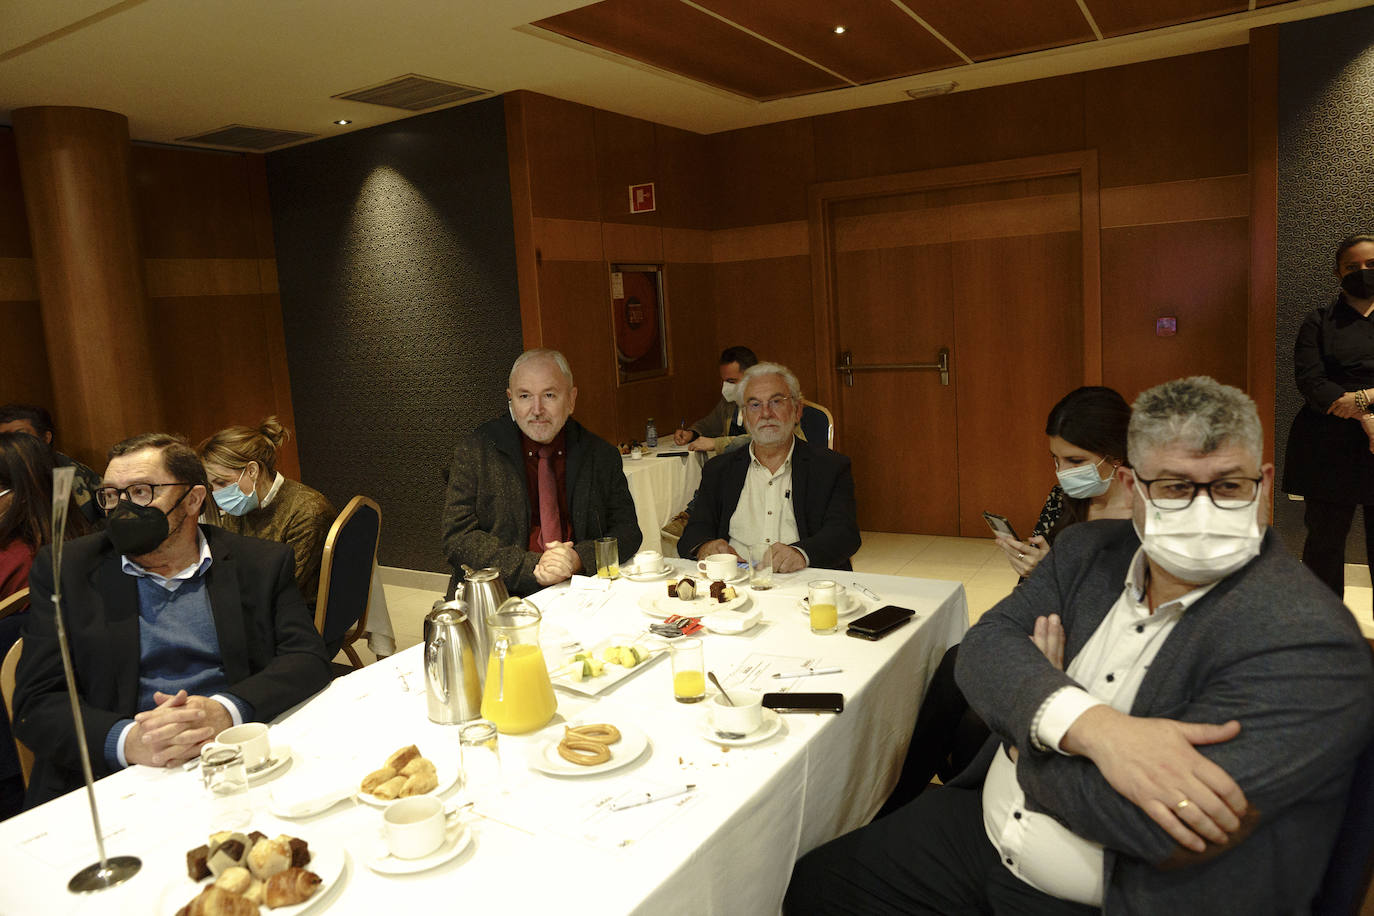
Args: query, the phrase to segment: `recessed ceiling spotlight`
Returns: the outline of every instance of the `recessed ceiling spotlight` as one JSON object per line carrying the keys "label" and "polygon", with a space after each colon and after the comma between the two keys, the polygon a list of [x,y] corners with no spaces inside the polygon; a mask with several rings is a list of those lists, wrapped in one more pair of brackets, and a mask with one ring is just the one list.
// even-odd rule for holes
{"label": "recessed ceiling spotlight", "polygon": [[353,122],[349,119],[338,119],[333,122],[335,125],[344,126],[351,124]]}
{"label": "recessed ceiling spotlight", "polygon": [[949,94],[958,86],[957,82],[953,81],[946,82],[905,90],[905,93],[913,99],[919,99]]}
{"label": "recessed ceiling spotlight", "polygon": [[836,25],[833,30],[835,35],[842,35],[847,31],[845,26],[841,25]]}

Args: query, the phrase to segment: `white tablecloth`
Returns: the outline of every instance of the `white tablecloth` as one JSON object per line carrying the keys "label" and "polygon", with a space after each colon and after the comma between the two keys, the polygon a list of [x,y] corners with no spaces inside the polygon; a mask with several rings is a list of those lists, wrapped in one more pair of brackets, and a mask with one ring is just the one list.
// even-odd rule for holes
{"label": "white tablecloth", "polygon": [[699,486],[701,477],[702,452],[691,452],[685,457],[657,457],[658,452],[685,452],[686,446],[661,445],[657,450],[647,450],[641,459],[623,458],[623,468],[635,506],[642,535],[641,549],[661,550],[661,530],[664,524],[685,509]]}
{"label": "white tablecloth", "polygon": [[[650,736],[649,754],[623,769],[590,778],[553,778],[533,772],[522,763],[535,736],[501,736],[508,795],[482,810],[502,813],[506,822],[472,815],[473,847],[426,874],[383,878],[363,863],[380,846],[378,810],[349,801],[311,818],[283,821],[266,812],[272,784],[361,777],[398,747],[414,742],[437,758],[455,746],[454,730],[427,721],[419,646],[341,679],[273,727],[273,743],[296,748],[292,766],[253,791],[258,809],[251,825],[271,836],[283,832],[347,850],[348,866],[322,901],[338,913],[413,912],[442,898],[467,911],[525,913],[763,914],[777,911],[796,857],[871,818],[896,780],[924,685],[942,654],[967,628],[966,600],[960,583],[873,575],[834,574],[843,582],[863,581],[889,602],[918,610],[917,619],[878,642],[811,634],[798,602],[813,571],[786,577],[778,589],[754,595],[765,622],[744,636],[705,636],[707,668],[725,674],[750,655],[770,654],[843,667],[843,673],[794,681],[792,689],[841,691],[847,699],[843,714],[786,715],[782,732],[753,747],[722,749],[697,733],[706,706],[672,702],[670,660],[658,659],[595,700],[559,691],[559,717],[635,725]],[[196,773],[130,768],[97,783],[109,855],[139,855],[144,870],[125,886],[84,898],[65,892],[67,878],[96,857],[84,789],[0,824],[6,876],[0,883],[0,914],[161,913],[156,901],[184,875],[184,852],[206,841],[207,804]],[[641,631],[648,620],[635,604],[639,596],[665,587],[620,580],[600,609],[578,609],[567,584],[536,595],[552,632]],[[685,805],[666,801],[609,815],[592,826],[586,815],[601,801],[652,782],[697,786]],[[186,901],[174,898],[168,914]]]}

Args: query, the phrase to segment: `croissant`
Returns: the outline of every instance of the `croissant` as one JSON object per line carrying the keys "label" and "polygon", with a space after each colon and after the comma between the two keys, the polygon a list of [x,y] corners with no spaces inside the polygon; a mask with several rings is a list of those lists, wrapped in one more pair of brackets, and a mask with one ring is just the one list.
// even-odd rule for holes
{"label": "croissant", "polygon": [[408,780],[408,777],[401,776],[397,776],[378,786],[374,789],[372,794],[378,798],[385,800],[391,800],[397,797]]}
{"label": "croissant", "polygon": [[424,794],[436,788],[438,784],[436,773],[433,768],[408,777],[399,792],[399,797],[410,797]]}
{"label": "croissant", "polygon": [[274,876],[267,881],[264,895],[266,905],[269,909],[296,904],[308,899],[323,882],[318,875],[303,868],[293,867]]}
{"label": "croissant", "polygon": [[397,771],[389,767],[384,767],[369,774],[362,780],[360,788],[364,793],[373,793],[377,787],[398,775]]}
{"label": "croissant", "polygon": [[385,766],[399,772],[405,765],[415,758],[421,756],[417,746],[412,744],[393,753],[386,761]]}
{"label": "croissant", "polygon": [[186,916],[259,916],[260,911],[258,905],[243,897],[212,885],[206,888],[185,907]]}
{"label": "croissant", "polygon": [[411,760],[399,771],[399,775],[403,775],[409,777],[425,771],[434,772],[436,769],[435,764],[429,759],[422,757],[416,757]]}

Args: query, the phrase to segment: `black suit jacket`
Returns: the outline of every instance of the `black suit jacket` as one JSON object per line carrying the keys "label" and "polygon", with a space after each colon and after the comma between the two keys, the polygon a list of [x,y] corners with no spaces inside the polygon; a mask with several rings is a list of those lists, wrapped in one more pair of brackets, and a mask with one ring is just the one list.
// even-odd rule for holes
{"label": "black suit jacket", "polygon": [[[861,539],[857,523],[851,463],[849,457],[796,439],[792,458],[792,500],[799,538],[793,545],[805,551],[812,567],[851,569],[850,558],[860,547]],[[679,553],[684,558],[695,559],[697,550],[710,539],[729,539],[729,525],[743,489],[752,457],[752,448],[744,447],[727,453],[706,463],[690,519],[679,541]]]}
{"label": "black suit jacket", "polygon": [[[287,545],[239,536],[212,526],[203,526],[213,560],[207,572],[207,588],[230,692],[251,704],[259,721],[268,721],[326,686],[332,677],[323,643],[295,583],[293,553]],[[140,622],[137,580],[121,570],[120,555],[104,533],[74,539],[65,546],[62,574],[62,601],[93,773],[98,777],[109,774],[103,751],[107,734],[116,723],[137,713],[140,654]],[[40,550],[30,573],[31,607],[23,634],[24,646],[17,672],[14,732],[36,755],[26,801],[32,807],[82,784],[81,767],[53,614],[50,546]]]}

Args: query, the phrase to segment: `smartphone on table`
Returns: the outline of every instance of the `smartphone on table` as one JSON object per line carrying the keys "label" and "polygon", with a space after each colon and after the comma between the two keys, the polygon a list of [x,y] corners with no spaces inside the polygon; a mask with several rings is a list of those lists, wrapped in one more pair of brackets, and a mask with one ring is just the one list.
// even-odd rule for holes
{"label": "smartphone on table", "polygon": [[846,631],[847,635],[872,641],[876,641],[909,621],[916,614],[913,610],[892,605],[887,605],[850,622]]}
{"label": "smartphone on table", "polygon": [[837,692],[808,693],[804,692],[778,692],[776,693],[765,693],[762,698],[762,706],[782,713],[805,712],[829,712],[838,714],[844,710],[844,696]]}

